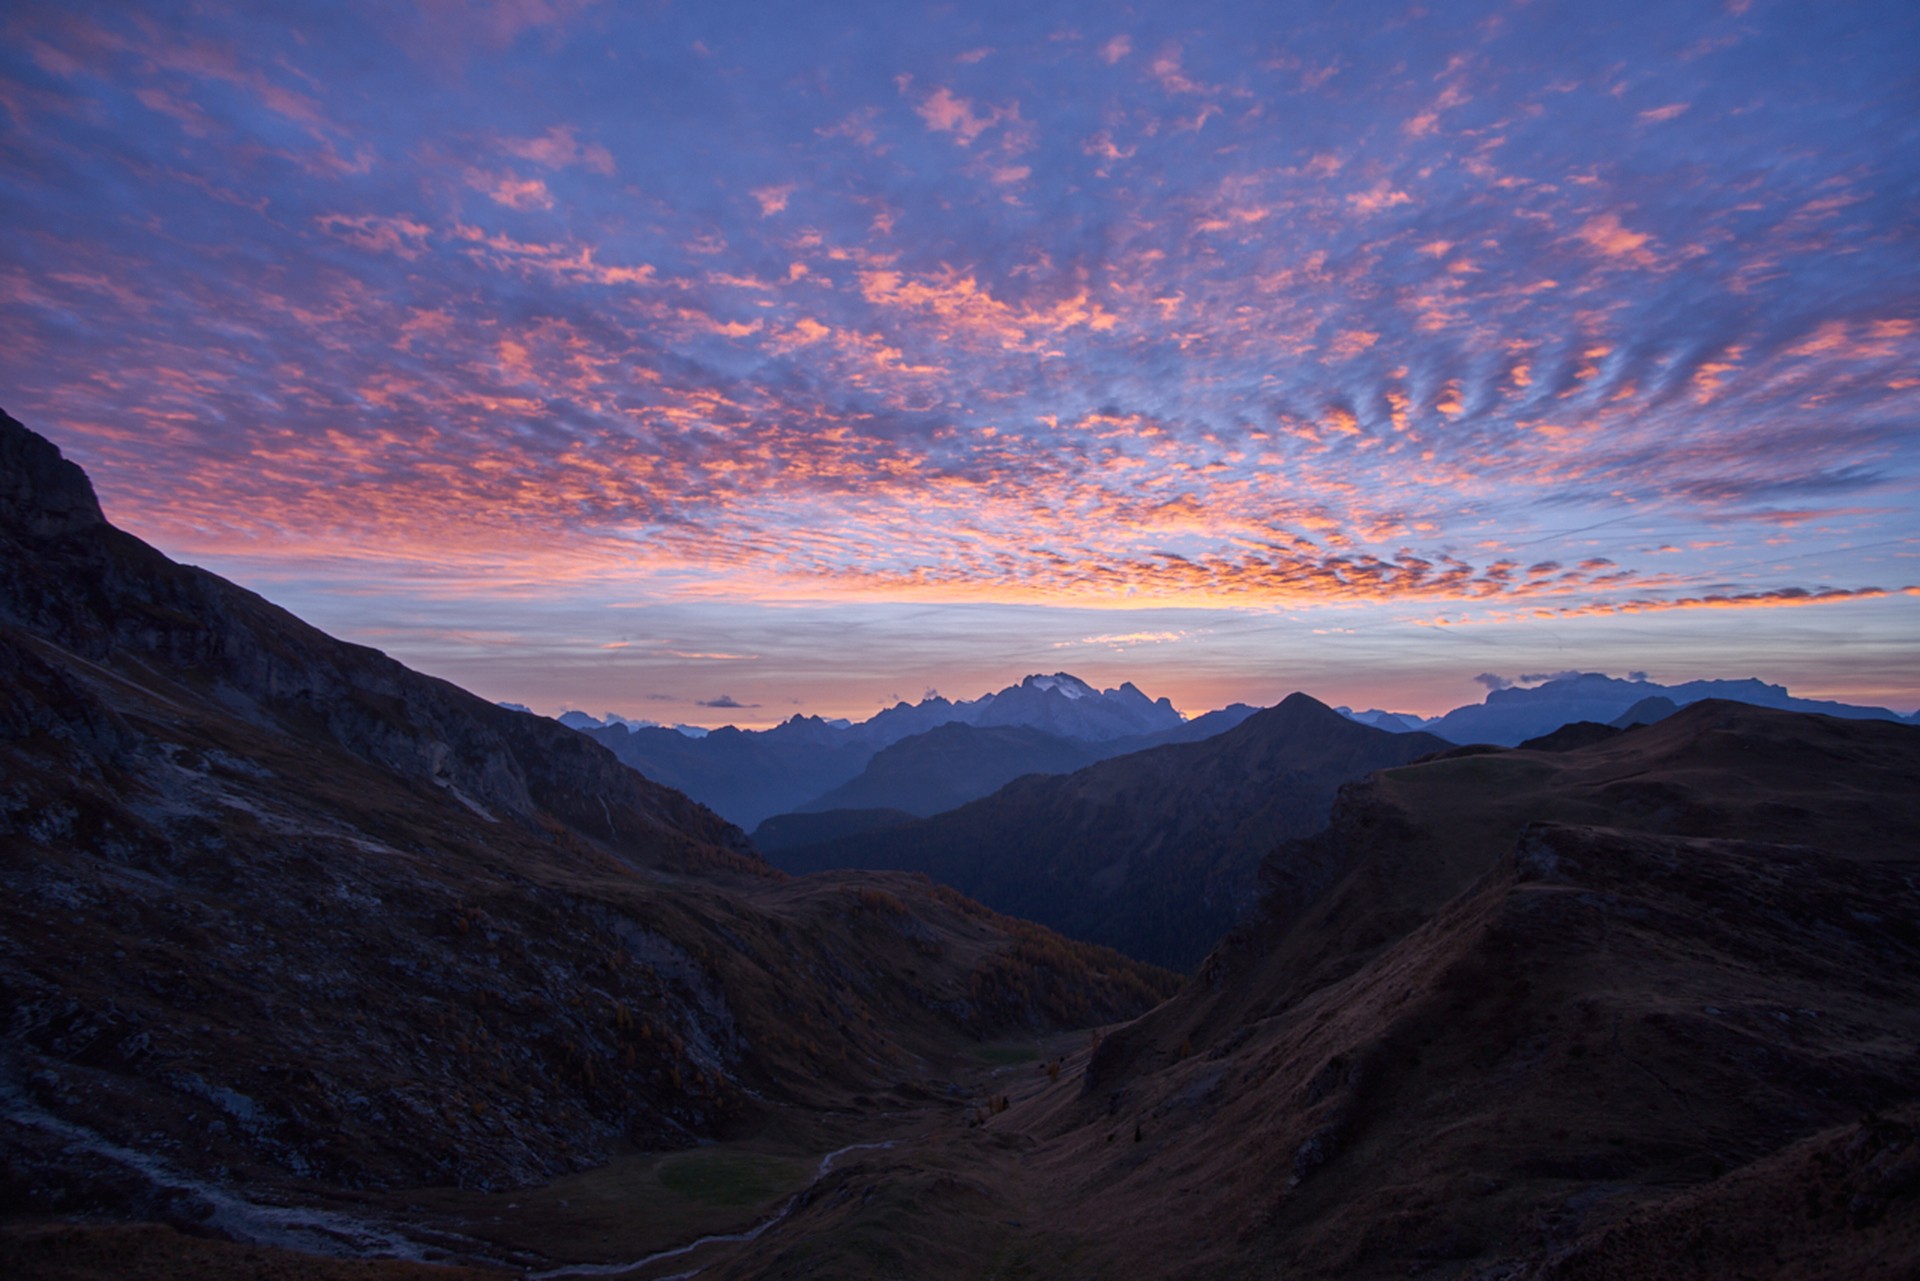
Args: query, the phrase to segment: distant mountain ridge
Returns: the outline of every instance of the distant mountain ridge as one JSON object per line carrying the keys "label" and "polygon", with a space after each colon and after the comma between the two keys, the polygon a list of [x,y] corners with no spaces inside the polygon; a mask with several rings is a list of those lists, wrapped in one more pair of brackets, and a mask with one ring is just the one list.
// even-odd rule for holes
{"label": "distant mountain ridge", "polygon": [[[1150,699],[1130,682],[1102,691],[1067,673],[1033,674],[1002,690],[957,703],[935,694],[915,704],[899,703],[860,723],[798,715],[765,731],[656,725],[611,713],[565,712],[557,720],[590,736],[648,777],[684,792],[747,830],[777,815],[833,809],[898,809],[924,816],[980,798],[1021,773],[1067,773],[1078,751],[1083,764],[1170,743],[1198,741],[1238,724],[1256,710],[1242,703],[1187,720],[1164,698]],[[1434,718],[1381,710],[1331,709],[1352,722],[1394,733],[1424,731],[1456,744],[1481,743],[1514,746],[1578,722],[1629,724],[1709,698],[1852,718],[1915,721],[1889,709],[1793,697],[1785,687],[1756,679],[1691,681],[1676,685],[1584,673],[1492,691],[1481,704],[1464,705]],[[862,779],[880,754],[913,738],[949,726],[1033,730],[1072,746],[1041,753],[1028,739],[1025,758],[996,750],[992,735],[953,735],[878,763],[881,777]]]}
{"label": "distant mountain ridge", "polygon": [[[748,829],[771,816],[807,808],[860,775],[878,753],[902,741],[947,726],[1031,730],[1081,746],[1088,761],[1134,746],[1150,746],[1180,734],[1189,723],[1166,698],[1151,699],[1130,682],[1103,691],[1068,673],[1027,675],[1020,683],[972,700],[952,701],[935,694],[915,704],[899,703],[858,724],[799,715],[762,732],[724,727],[695,738],[678,729],[609,723],[572,711],[558,718],[608,747],[621,760],[651,778],[678,789]],[[981,794],[980,785],[963,786],[957,773],[944,785],[935,771],[907,790],[927,796],[942,790],[957,794],[954,804]],[[899,798],[869,797],[867,789],[846,802],[851,809],[878,806],[915,809],[931,802],[925,798],[904,805]],[[1073,753],[1054,753],[1063,766]]]}
{"label": "distant mountain ridge", "polygon": [[811,813],[844,809],[895,809],[924,818],[989,794],[1024,774],[1065,774],[1098,760],[1100,754],[1088,744],[1023,725],[981,726],[952,722],[898,741],[877,752],[860,775],[800,807],[798,812]]}
{"label": "distant mountain ridge", "polygon": [[1253,899],[1257,866],[1278,842],[1310,833],[1324,823],[1336,791],[1345,782],[1450,746],[1425,733],[1393,733],[1353,723],[1305,694],[1298,693],[1214,736],[1113,757],[1068,775],[1021,778],[983,799],[919,822],[876,827],[819,844],[767,852],[771,862],[793,873],[839,868],[884,868],[923,872],[986,903],[1173,969],[1196,963]]}
{"label": "distant mountain ridge", "polygon": [[1064,774],[1101,760],[1176,743],[1197,742],[1233,728],[1259,709],[1238,703],[1155,733],[1099,742],[1062,738],[1030,727],[969,725],[955,722],[901,740],[877,752],[859,776],[794,810],[767,819],[754,829],[755,843],[767,849],[762,834],[778,829],[770,838],[780,849],[803,843],[793,835],[800,830],[824,830],[790,822],[798,815],[841,813],[848,833],[877,824],[856,816],[885,810],[925,818],[988,795],[1013,780],[1028,774]]}
{"label": "distant mountain ridge", "polygon": [[1755,679],[1696,680],[1670,686],[1644,680],[1625,680],[1598,673],[1582,673],[1531,686],[1492,690],[1483,703],[1462,706],[1424,723],[1421,728],[1457,743],[1490,743],[1510,747],[1578,721],[1610,723],[1649,698],[1664,698],[1680,708],[1712,698],[1781,710],[1820,713],[1844,718],[1906,721],[1910,719],[1889,709],[1794,697],[1785,687]]}

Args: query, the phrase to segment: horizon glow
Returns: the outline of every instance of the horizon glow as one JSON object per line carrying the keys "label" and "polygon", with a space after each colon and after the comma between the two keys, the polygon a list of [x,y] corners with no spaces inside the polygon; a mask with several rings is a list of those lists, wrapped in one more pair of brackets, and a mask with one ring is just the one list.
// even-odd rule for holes
{"label": "horizon glow", "polygon": [[770,724],[797,712],[857,718],[933,689],[968,699],[1041,671],[1137,686],[1190,712],[1304,690],[1328,702],[1431,714],[1479,698],[1478,673],[1644,669],[1657,681],[1758,676],[1804,695],[1911,709],[1920,702],[1920,15],[1911,4],[1697,3],[1642,13],[1545,4],[1313,5],[629,6],[583,0],[423,0],[408,4],[15,4],[0,21],[1,405],[87,466],[115,523],[343,635],[500,700],[672,722]]}

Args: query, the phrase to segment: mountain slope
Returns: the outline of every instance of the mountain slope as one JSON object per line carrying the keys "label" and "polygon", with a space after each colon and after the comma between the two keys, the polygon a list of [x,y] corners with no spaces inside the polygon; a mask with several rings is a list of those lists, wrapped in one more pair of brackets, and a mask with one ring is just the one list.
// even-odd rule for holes
{"label": "mountain slope", "polygon": [[1349,780],[1448,746],[1425,734],[1391,734],[1349,721],[1301,693],[1200,743],[1169,745],[1101,762],[1068,776],[1023,778],[982,800],[918,823],[865,832],[821,845],[778,851],[776,864],[795,873],[837,867],[919,870],[1005,911],[1176,969],[1193,965],[1252,900],[1257,864],[1277,842],[1320,827],[1338,786]]}
{"label": "mountain slope", "polygon": [[[1327,830],[1278,850],[1265,864],[1266,909],[1229,937],[1174,1000],[1066,1056],[971,1134],[895,1154],[861,1180],[888,1191],[874,1207],[824,1194],[717,1276],[887,1275],[869,1259],[885,1216],[938,1215],[937,1240],[992,1242],[983,1255],[1042,1276],[1382,1278],[1426,1275],[1485,1281],[1862,1277],[1894,1281],[1920,1274],[1920,1014],[1910,987],[1920,953],[1920,731],[1905,726],[1706,702],[1587,747],[1561,752],[1463,750],[1377,774],[1343,792]],[[1020,1231],[989,1237],[988,1224],[1015,1205]]]}
{"label": "mountain slope", "polygon": [[1029,774],[1064,774],[1100,759],[1094,748],[1021,725],[983,727],[954,723],[902,740],[876,753],[860,775],[799,808],[798,812],[815,813],[840,809],[897,809],[924,818],[992,793],[1014,779]]}
{"label": "mountain slope", "polygon": [[[792,823],[793,815],[846,811],[858,812],[899,811],[924,818],[988,795],[1014,779],[1029,774],[1065,774],[1100,760],[1173,743],[1197,742],[1233,728],[1259,709],[1236,703],[1188,721],[1143,734],[1099,740],[1062,738],[1024,725],[978,726],[956,721],[898,741],[876,753],[861,774],[789,814],[773,816],[755,829],[754,840],[763,849],[787,849],[803,843],[794,834],[810,826]],[[844,831],[812,838],[821,841],[886,824],[848,817],[840,822]]]}
{"label": "mountain slope", "polygon": [[849,1094],[922,1074],[971,1038],[1053,1028],[1139,1011],[1164,993],[1167,977],[1006,918],[907,876],[789,881],[750,853],[739,830],[556,723],[496,706],[322,633],[215,575],[181,566],[104,522],[84,474],[17,422],[0,415],[0,982],[10,1017],[0,1038],[0,1181],[10,1207],[156,1217],[249,1239],[265,1231],[313,1247],[379,1249],[390,1235],[248,1203],[236,1190],[262,1190],[298,1206],[323,1192],[431,1185],[514,1186],[597,1164],[625,1147],[680,1148],[793,1112],[845,1111]]}
{"label": "mountain slope", "polygon": [[773,729],[755,732],[724,726],[696,740],[669,728],[612,726],[582,731],[630,767],[709,806],[746,828],[774,814],[786,812],[857,776],[872,757],[873,747],[853,741],[818,719],[795,718]]}
{"label": "mountain slope", "polygon": [[916,816],[900,810],[884,809],[839,809],[815,813],[797,812],[773,816],[756,827],[753,834],[754,843],[763,853],[816,844],[879,828],[900,825],[914,821]]}
{"label": "mountain slope", "polygon": [[[1530,1276],[1585,1275],[1578,1258],[1635,1258],[1621,1276],[1666,1263],[1657,1248],[1623,1246],[1638,1234],[1680,1245],[1665,1200],[1751,1166],[1773,1196],[1801,1197],[1781,1153],[1920,1098],[1920,1017],[1900,979],[1920,958],[1920,734],[1904,727],[1708,702],[1576,751],[1456,754],[1376,775],[1344,793],[1328,830],[1275,852],[1262,872],[1270,890],[1265,916],[1230,937],[1183,995],[1102,1043],[1065,1124],[1112,1128],[1095,1105],[1118,1095],[1126,1115],[1160,1116],[1161,1168],[1210,1154],[1192,1167],[1237,1233],[1197,1233],[1177,1220],[1178,1188],[1164,1189],[1121,1239],[1223,1258],[1258,1256],[1301,1276],[1384,1276],[1471,1258],[1479,1276],[1531,1259]],[[1882,1237],[1842,1218],[1825,1221],[1839,1259],[1872,1261]],[[1174,1108],[1205,1080],[1222,1083],[1210,1108]],[[1920,1184],[1890,1187],[1912,1207]]]}

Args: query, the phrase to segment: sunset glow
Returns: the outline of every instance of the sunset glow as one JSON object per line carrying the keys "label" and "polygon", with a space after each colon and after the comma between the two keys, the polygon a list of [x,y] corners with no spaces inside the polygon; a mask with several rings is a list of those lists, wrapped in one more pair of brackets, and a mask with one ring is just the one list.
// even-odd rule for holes
{"label": "sunset glow", "polygon": [[797,712],[860,716],[931,687],[966,698],[1040,670],[1136,684],[1191,713],[1304,688],[1329,701],[1433,713],[1479,697],[1476,673],[1571,669],[1777,680],[1800,694],[1911,708],[1920,703],[1920,11],[1910,4],[1476,5],[626,5],[585,0],[437,0],[371,5],[27,4],[0,18],[0,404],[87,467],[114,522],[331,630],[498,699],[699,723],[769,724]]}

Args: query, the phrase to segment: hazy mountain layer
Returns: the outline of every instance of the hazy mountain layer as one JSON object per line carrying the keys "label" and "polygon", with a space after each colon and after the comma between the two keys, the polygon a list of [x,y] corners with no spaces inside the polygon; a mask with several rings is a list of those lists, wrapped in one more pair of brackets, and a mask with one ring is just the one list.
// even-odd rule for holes
{"label": "hazy mountain layer", "polygon": [[989,794],[1024,774],[1065,774],[1098,760],[1097,752],[1078,741],[1062,738],[1030,727],[1013,725],[985,727],[954,723],[899,741],[877,752],[860,775],[799,808],[802,813],[844,809],[895,809],[927,817]]}
{"label": "hazy mountain layer", "polygon": [[795,719],[768,731],[744,731],[726,726],[696,740],[671,729],[651,727],[630,730],[620,726],[583,731],[628,766],[661,783],[682,791],[746,828],[772,815],[792,809],[856,777],[872,757],[872,747],[843,739],[841,732],[821,721]]}
{"label": "hazy mountain layer", "polygon": [[921,822],[866,831],[821,845],[777,851],[772,860],[792,872],[845,867],[918,870],[1004,910],[1169,966],[1183,969],[1197,962],[1252,901],[1257,864],[1277,842],[1322,826],[1336,790],[1343,782],[1448,746],[1425,734],[1393,734],[1354,723],[1298,693],[1227,731],[1197,743],[1164,746],[1104,761],[1067,776],[1023,778],[984,799]]}
{"label": "hazy mountain layer", "polygon": [[838,809],[816,813],[798,812],[773,816],[754,830],[753,837],[756,847],[764,853],[816,844],[879,828],[903,825],[914,821],[917,816],[898,809]]}
{"label": "hazy mountain layer", "polygon": [[956,702],[934,695],[916,704],[900,703],[861,723],[848,725],[800,715],[764,732],[725,727],[697,739],[666,728],[611,726],[584,730],[632,767],[691,796],[743,826],[751,828],[772,815],[804,809],[880,806],[932,813],[993,789],[975,780],[987,765],[952,747],[965,737],[936,740],[910,783],[908,766],[884,764],[885,782],[859,785],[851,795],[823,803],[825,796],[858,777],[877,753],[901,741],[952,725],[1009,730],[1027,729],[1084,746],[1077,760],[1068,748],[1040,754],[1033,739],[1008,738],[1043,768],[1050,762],[1061,769],[1179,736],[1188,725],[1165,699],[1150,700],[1130,683],[1101,692],[1069,674],[1027,676],[1020,684],[975,699]]}
{"label": "hazy mountain layer", "polygon": [[1463,706],[1424,723],[1423,729],[1457,743],[1491,743],[1509,746],[1553,732],[1563,725],[1578,721],[1611,722],[1646,699],[1663,698],[1680,707],[1707,699],[1723,699],[1782,710],[1814,712],[1843,717],[1901,721],[1907,719],[1892,710],[1793,697],[1785,687],[1753,679],[1692,681],[1669,686],[1642,680],[1620,680],[1592,672],[1549,681],[1536,686],[1492,690],[1483,703]]}

